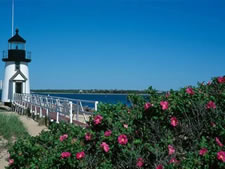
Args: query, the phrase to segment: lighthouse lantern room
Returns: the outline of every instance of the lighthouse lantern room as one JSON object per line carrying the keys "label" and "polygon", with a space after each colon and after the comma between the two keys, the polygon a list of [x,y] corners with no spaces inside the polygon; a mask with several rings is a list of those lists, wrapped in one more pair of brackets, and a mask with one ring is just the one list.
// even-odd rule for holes
{"label": "lighthouse lantern room", "polygon": [[13,37],[8,40],[8,51],[3,51],[3,56],[2,61],[5,62],[5,70],[3,83],[2,94],[2,102],[6,103],[10,103],[13,99],[14,93],[22,93],[20,94],[30,93],[29,73],[28,64],[31,60],[31,52],[27,52],[26,49],[26,41],[19,35],[19,31],[17,28],[16,33]]}

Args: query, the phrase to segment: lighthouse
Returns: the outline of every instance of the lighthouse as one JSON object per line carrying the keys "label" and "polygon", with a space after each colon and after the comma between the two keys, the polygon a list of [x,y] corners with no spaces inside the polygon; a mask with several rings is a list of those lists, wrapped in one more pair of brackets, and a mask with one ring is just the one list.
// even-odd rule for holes
{"label": "lighthouse", "polygon": [[19,31],[20,30],[16,29],[16,34],[8,40],[8,51],[3,51],[3,56],[2,61],[5,62],[5,70],[3,83],[2,94],[2,99],[1,99],[5,104],[9,104],[12,100],[15,93],[25,94],[29,94],[30,92],[30,87],[29,70],[28,65],[31,61],[31,52],[26,51],[26,40],[25,40],[19,35]]}

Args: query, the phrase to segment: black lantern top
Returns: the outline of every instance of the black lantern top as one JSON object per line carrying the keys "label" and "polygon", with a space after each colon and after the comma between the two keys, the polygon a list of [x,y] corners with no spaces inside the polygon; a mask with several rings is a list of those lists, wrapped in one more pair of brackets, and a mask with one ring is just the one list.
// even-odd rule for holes
{"label": "black lantern top", "polygon": [[16,33],[13,37],[8,40],[9,44],[8,51],[3,51],[3,61],[7,61],[24,62],[30,62],[31,60],[31,52],[27,52],[26,49],[26,45],[25,47],[26,40],[25,40],[18,34],[20,30],[16,29]]}
{"label": "black lantern top", "polygon": [[26,43],[26,39],[25,41],[19,34],[18,35],[19,31],[20,30],[16,29],[16,33],[13,37],[8,40],[9,43],[15,42]]}

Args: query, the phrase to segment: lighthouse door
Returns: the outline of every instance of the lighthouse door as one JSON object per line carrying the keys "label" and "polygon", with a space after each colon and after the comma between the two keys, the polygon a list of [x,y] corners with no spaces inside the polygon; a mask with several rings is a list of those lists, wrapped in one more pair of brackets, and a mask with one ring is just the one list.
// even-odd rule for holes
{"label": "lighthouse door", "polygon": [[21,95],[22,91],[22,82],[16,82],[16,93],[20,93]]}

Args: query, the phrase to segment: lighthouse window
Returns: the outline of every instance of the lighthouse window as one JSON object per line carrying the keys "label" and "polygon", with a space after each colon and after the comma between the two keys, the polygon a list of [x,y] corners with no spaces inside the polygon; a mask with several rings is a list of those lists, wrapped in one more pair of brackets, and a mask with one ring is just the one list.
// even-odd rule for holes
{"label": "lighthouse window", "polygon": [[19,70],[20,68],[20,64],[21,63],[17,62],[15,64],[15,70]]}
{"label": "lighthouse window", "polygon": [[10,49],[15,50],[15,49],[18,50],[25,50],[25,44],[24,43],[14,42],[13,43],[9,43],[9,49],[12,50]]}

